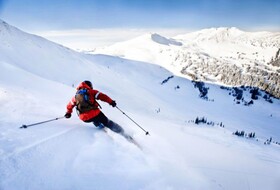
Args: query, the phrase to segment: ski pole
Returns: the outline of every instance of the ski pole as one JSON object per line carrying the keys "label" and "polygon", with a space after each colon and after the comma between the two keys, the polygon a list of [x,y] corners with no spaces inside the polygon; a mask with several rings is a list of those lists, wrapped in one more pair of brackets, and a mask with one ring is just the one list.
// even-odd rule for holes
{"label": "ski pole", "polygon": [[141,129],[145,132],[146,135],[150,135],[148,131],[147,131],[143,128],[130,117],[118,107],[116,106],[117,109],[121,112],[128,118],[133,122]]}
{"label": "ski pole", "polygon": [[60,117],[48,120],[40,122],[27,125],[23,125],[19,128],[26,128],[31,126],[38,125],[49,122],[57,120],[64,118],[64,116],[62,117]]}

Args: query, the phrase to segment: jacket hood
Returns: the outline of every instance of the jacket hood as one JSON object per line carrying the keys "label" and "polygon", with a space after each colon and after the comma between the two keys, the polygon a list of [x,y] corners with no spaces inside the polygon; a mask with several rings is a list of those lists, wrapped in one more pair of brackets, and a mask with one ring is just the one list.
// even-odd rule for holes
{"label": "jacket hood", "polygon": [[77,88],[77,90],[84,89],[92,89],[84,82],[83,82],[79,84]]}

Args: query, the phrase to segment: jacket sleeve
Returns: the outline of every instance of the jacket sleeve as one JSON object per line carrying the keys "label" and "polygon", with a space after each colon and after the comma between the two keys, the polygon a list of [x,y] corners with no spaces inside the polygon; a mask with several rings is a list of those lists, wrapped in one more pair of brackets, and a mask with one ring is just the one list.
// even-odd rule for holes
{"label": "jacket sleeve", "polygon": [[107,104],[111,104],[113,100],[108,96],[105,94],[96,90],[93,90],[94,97],[95,99],[103,101],[109,103]]}
{"label": "jacket sleeve", "polygon": [[73,109],[76,105],[76,101],[74,96],[71,100],[71,102],[70,100],[68,104],[67,105],[66,109],[67,109],[66,113],[72,113]]}

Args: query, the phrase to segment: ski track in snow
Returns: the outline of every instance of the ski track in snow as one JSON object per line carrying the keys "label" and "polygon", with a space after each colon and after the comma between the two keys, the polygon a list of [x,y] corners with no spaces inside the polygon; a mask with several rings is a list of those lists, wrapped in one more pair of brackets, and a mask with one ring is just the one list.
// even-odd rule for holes
{"label": "ski track in snow", "polygon": [[[21,187],[14,186],[9,183],[15,179],[20,181],[19,184],[22,183],[23,187],[26,187],[25,181],[29,179],[28,175],[32,175],[32,167],[38,165],[41,170],[45,167],[48,171],[48,164],[44,167],[44,162],[48,161],[55,162],[54,165],[63,165],[65,166],[59,169],[66,170],[68,166],[64,164],[68,163],[70,167],[74,162],[77,156],[82,149],[95,141],[94,136],[95,133],[93,129],[91,135],[88,130],[84,130],[78,127],[68,129],[48,137],[24,147],[19,148],[15,151],[7,156],[1,159],[0,164],[0,173],[1,179],[9,179],[5,181],[2,181],[2,185],[9,184],[6,188],[12,189],[16,189]],[[45,181],[39,177],[38,182],[38,189],[41,182]],[[76,138],[82,135],[84,137],[90,137],[83,139],[78,139]],[[62,174],[65,172],[67,176],[67,171],[58,171]],[[66,147],[67,143],[69,143],[69,147]],[[67,155],[67,157],[63,157],[63,154]],[[32,189],[37,188],[36,187],[29,187]],[[52,166],[55,172],[56,168]],[[70,142],[75,141],[75,144]],[[42,163],[43,167],[40,166]],[[47,185],[45,188],[48,189]],[[27,172],[30,171],[31,173]]]}
{"label": "ski track in snow", "polygon": [[[135,153],[141,151],[134,145],[130,143],[123,137],[118,134],[114,134],[113,132],[105,133],[104,132],[92,127],[77,127],[68,129],[42,139],[43,140],[38,141],[26,146],[18,148],[13,152],[0,159],[0,179],[7,179],[0,181],[0,188],[6,189],[21,189],[21,187],[28,189],[49,189],[51,186],[51,189],[68,189],[68,188],[80,189],[79,185],[75,187],[75,180],[71,183],[71,187],[68,187],[63,184],[46,184],[55,179],[48,175],[53,172],[56,173],[55,176],[66,177],[75,178],[74,174],[71,170],[76,164],[81,167],[86,167],[78,162],[81,159],[87,161],[87,157],[92,154],[83,152],[88,150],[90,151],[95,149],[93,148],[100,146],[100,142],[104,143],[101,147],[106,147],[108,151],[115,152],[111,149],[119,149],[122,145],[127,150],[131,150]],[[110,169],[102,163],[101,165],[105,167],[104,172],[101,168],[94,166],[98,169],[92,170],[89,167],[88,170],[94,172],[93,176],[101,174],[102,175],[111,175],[105,169]],[[108,165],[115,165],[110,163],[110,156],[105,153],[104,160],[108,162]],[[107,186],[100,184],[100,188],[97,185],[96,189],[102,189]],[[33,172],[33,167],[44,171]],[[29,184],[29,180],[36,181]],[[14,180],[18,180],[16,184],[13,183]],[[116,172],[121,174],[122,170]],[[86,189],[89,187],[83,187],[81,189]],[[96,163],[100,165],[100,160]],[[138,170],[141,172],[142,169]]]}
{"label": "ski track in snow", "polygon": [[[21,154],[29,150],[30,149],[34,148],[38,146],[40,146],[48,141],[55,139],[53,138],[58,138],[62,136],[63,135],[67,135],[67,133],[68,133],[78,128],[79,127],[75,127],[75,128],[68,129],[58,133],[42,139],[38,141],[24,147],[17,148],[14,152],[8,154],[3,158],[6,159],[7,159],[11,157],[15,157],[19,154]],[[29,130],[27,129],[21,129],[24,130]]]}

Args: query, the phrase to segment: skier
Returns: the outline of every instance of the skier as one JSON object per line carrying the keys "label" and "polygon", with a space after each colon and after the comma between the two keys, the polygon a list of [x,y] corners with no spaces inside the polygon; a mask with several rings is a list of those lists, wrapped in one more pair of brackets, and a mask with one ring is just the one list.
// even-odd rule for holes
{"label": "skier", "polygon": [[[110,97],[105,94],[102,93],[97,90],[93,89],[92,84],[90,81],[86,80],[84,81],[78,85],[76,94],[67,105],[67,110],[65,116],[65,118],[70,118],[73,108],[76,107],[79,117],[82,121],[89,123],[89,122],[93,122],[94,125],[99,128],[103,128],[106,127],[117,133],[123,134],[124,132],[123,128],[116,123],[111,120],[108,119],[99,108],[100,106],[96,100],[100,100],[106,102],[112,106],[112,107],[116,107],[116,102],[110,98]],[[83,94],[81,92],[87,92]]]}

